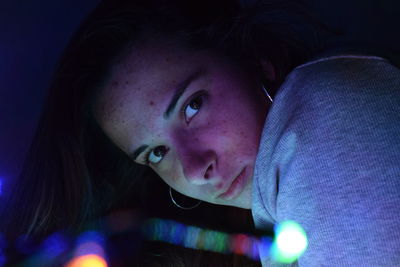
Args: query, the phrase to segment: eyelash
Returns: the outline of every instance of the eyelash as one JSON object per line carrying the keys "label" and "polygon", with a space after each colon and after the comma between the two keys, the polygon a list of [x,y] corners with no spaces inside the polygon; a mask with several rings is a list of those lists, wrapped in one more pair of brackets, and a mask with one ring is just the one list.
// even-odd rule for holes
{"label": "eyelash", "polygon": [[154,149],[149,150],[147,153],[146,151],[145,158],[145,164],[149,166],[151,164],[149,160],[150,153],[154,151]]}
{"label": "eyelash", "polygon": [[185,112],[186,108],[195,100],[201,99],[201,104],[199,108],[199,111],[204,103],[205,92],[204,91],[200,91],[196,93],[181,107],[180,113],[182,117],[186,122],[186,117]]}
{"label": "eyelash", "polygon": [[145,165],[150,165],[149,158],[150,154],[153,150],[154,149],[150,150],[149,151],[145,153],[144,162],[145,160]]}
{"label": "eyelash", "polygon": [[[185,115],[185,111],[186,109],[194,100],[201,99],[201,104],[199,108],[199,110],[200,110],[204,102],[204,98],[205,94],[204,91],[199,91],[199,92],[192,96],[188,101],[188,102],[183,105],[180,111],[181,116],[186,120]],[[152,149],[145,153],[144,161],[145,159],[145,164],[149,166],[151,164],[149,160],[150,153],[154,151],[154,149]]]}

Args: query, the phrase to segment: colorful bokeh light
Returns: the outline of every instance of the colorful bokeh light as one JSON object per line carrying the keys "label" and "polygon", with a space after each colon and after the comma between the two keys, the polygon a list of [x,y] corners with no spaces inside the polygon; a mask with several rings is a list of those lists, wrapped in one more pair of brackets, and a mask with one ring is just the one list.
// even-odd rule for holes
{"label": "colorful bokeh light", "polygon": [[284,221],[276,226],[275,233],[276,234],[274,242],[271,248],[271,255],[274,260],[283,263],[289,263],[293,262],[299,258],[303,254],[307,248],[308,242],[306,234],[303,228],[297,223],[293,221]]}
{"label": "colorful bokeh light", "polygon": [[93,254],[88,254],[90,255],[85,255],[76,257],[66,264],[64,267],[106,267],[108,266],[106,261],[101,257],[97,255]]}
{"label": "colorful bokeh light", "polygon": [[223,232],[215,231],[198,227],[184,225],[174,221],[154,218],[145,222],[143,230],[145,238],[155,241],[160,241],[177,245],[181,245],[187,248],[204,250],[222,253],[234,253],[246,256],[255,260],[258,260],[258,238],[245,234],[228,234]]}
{"label": "colorful bokeh light", "polygon": [[77,238],[75,247],[74,256],[78,257],[79,256],[91,254],[97,255],[101,257],[105,257],[105,252],[103,248],[105,243],[105,238],[103,235],[96,231],[87,231],[85,232],[84,232]]}
{"label": "colorful bokeh light", "polygon": [[68,245],[68,239],[63,234],[56,232],[44,240],[41,247],[41,252],[42,256],[49,260],[53,259],[59,256],[63,253],[68,250],[69,246]]}

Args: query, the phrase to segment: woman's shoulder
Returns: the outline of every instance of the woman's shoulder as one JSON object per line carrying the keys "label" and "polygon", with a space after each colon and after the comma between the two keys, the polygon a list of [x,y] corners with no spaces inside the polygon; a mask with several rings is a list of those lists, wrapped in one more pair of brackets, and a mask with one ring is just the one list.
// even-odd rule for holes
{"label": "woman's shoulder", "polygon": [[328,54],[320,55],[295,68],[294,71],[307,68],[308,69],[315,68],[319,68],[322,66],[332,66],[339,65],[345,63],[349,64],[350,63],[357,64],[376,63],[382,61],[383,63],[390,64],[388,59],[379,56],[364,54],[359,54],[355,53],[349,54],[345,54],[339,53],[341,54]]}
{"label": "woman's shoulder", "polygon": [[372,95],[379,94],[386,90],[392,91],[396,89],[400,83],[400,69],[393,65],[388,59],[374,55],[355,53],[350,54],[342,53],[326,53],[315,57],[309,61],[297,67],[289,74],[279,90],[276,99],[285,98],[292,96],[306,95],[310,98],[316,94],[321,93],[328,96],[329,93],[340,94],[347,94],[352,92],[365,93]]}

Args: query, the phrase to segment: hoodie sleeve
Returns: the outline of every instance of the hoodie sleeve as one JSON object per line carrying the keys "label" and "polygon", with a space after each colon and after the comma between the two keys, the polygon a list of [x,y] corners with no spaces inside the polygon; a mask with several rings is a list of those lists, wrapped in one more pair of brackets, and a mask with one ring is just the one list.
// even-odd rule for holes
{"label": "hoodie sleeve", "polygon": [[[270,229],[274,224],[287,220],[294,220],[304,228],[308,239],[308,249],[292,266],[308,266],[400,266],[400,225],[398,221],[400,209],[400,70],[381,58],[357,56],[336,56],[308,63],[294,70],[281,87],[267,116],[261,139],[254,172],[252,203],[252,212],[256,227],[260,229]],[[260,251],[261,260],[264,266],[283,266],[272,263],[267,251]]]}

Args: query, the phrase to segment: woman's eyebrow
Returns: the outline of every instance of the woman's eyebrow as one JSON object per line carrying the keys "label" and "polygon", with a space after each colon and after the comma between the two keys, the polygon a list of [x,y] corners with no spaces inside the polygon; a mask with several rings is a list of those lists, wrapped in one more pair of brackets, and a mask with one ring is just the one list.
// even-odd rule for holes
{"label": "woman's eyebrow", "polygon": [[186,90],[193,81],[197,79],[203,74],[204,74],[204,69],[199,69],[182,82],[178,84],[176,88],[169,104],[165,112],[164,113],[164,119],[169,119],[170,114],[172,114],[175,108],[177,103]]}
{"label": "woman's eyebrow", "polygon": [[[163,115],[164,119],[168,120],[170,116],[173,112],[179,100],[191,83],[197,79],[205,73],[205,70],[202,68],[197,70],[186,79],[182,82],[178,84],[174,91],[174,93],[168,106],[166,110]],[[137,157],[149,147],[149,145],[145,144],[144,144],[140,146],[133,152],[129,154],[129,157],[135,161],[136,161]]]}

